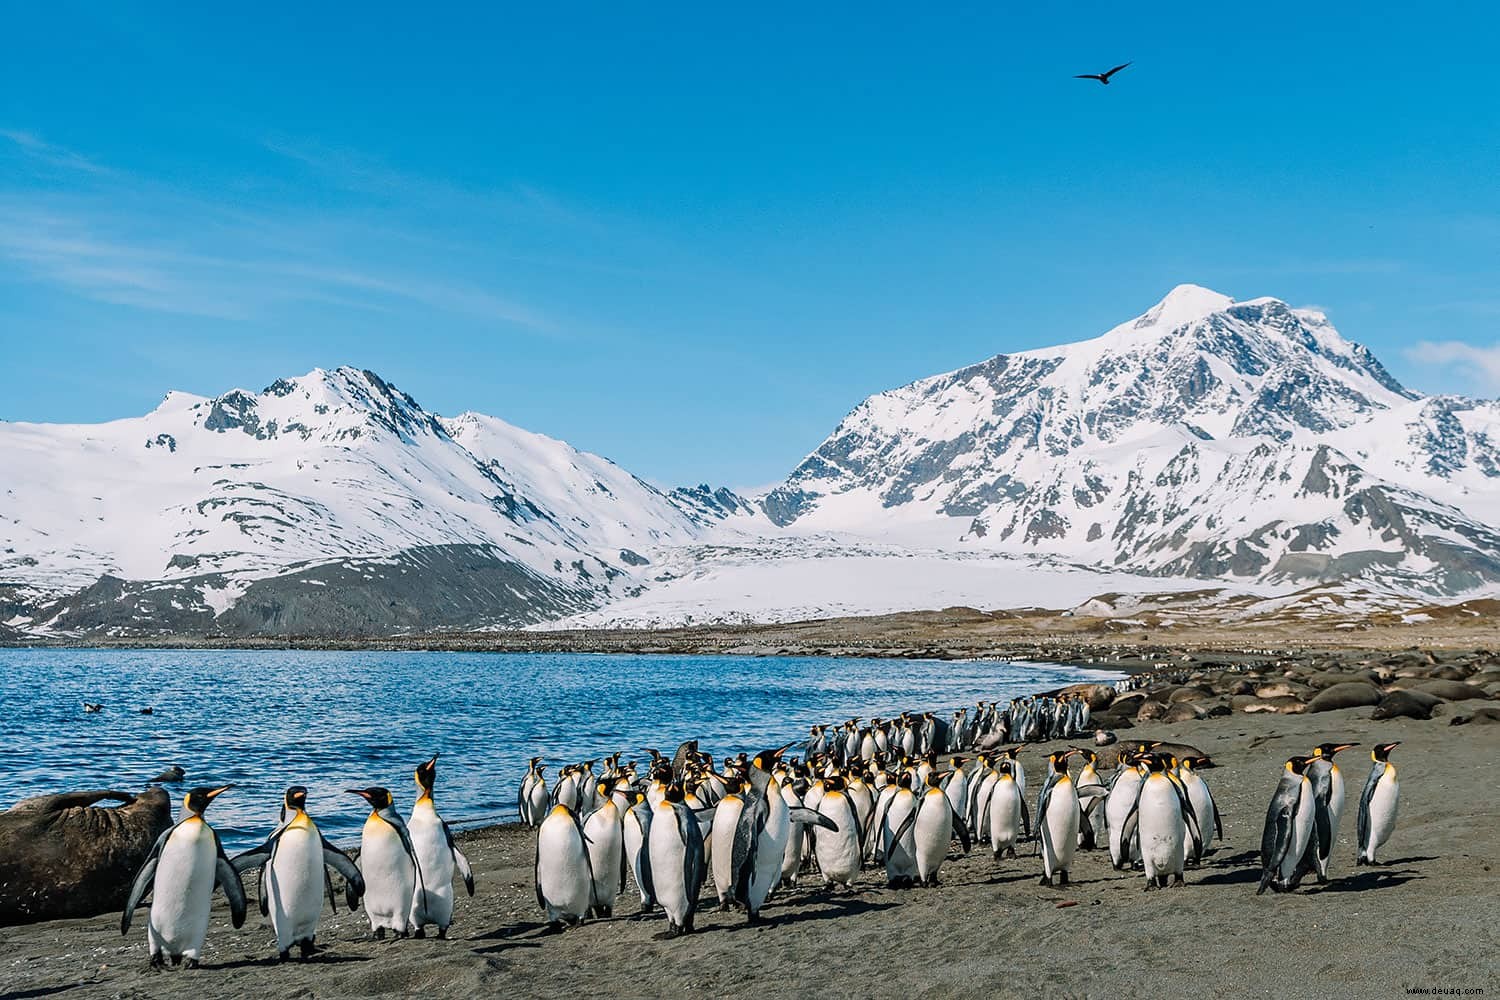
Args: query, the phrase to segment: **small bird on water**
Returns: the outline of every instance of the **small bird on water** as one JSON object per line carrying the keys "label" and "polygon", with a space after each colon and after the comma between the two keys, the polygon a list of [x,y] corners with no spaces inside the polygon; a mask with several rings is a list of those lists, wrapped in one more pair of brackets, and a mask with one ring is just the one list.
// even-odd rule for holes
{"label": "small bird on water", "polygon": [[1108,85],[1112,76],[1132,64],[1128,61],[1127,63],[1118,65],[1101,74],[1081,74],[1075,75],[1074,79],[1085,79],[1096,80],[1104,85]]}

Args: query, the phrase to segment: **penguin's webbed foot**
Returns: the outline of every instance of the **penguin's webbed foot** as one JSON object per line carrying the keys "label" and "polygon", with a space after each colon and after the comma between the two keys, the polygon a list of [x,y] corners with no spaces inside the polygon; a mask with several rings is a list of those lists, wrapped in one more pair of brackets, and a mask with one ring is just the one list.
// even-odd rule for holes
{"label": "penguin's webbed foot", "polygon": [[382,927],[374,928],[373,934],[374,940],[384,940],[386,933],[386,928]]}
{"label": "penguin's webbed foot", "polygon": [[419,926],[412,932],[412,936],[417,939],[425,939],[426,935],[425,926]]}
{"label": "penguin's webbed foot", "polygon": [[165,959],[162,953],[158,952],[150,956],[149,964],[149,968],[154,971],[159,971],[163,969],[165,965]]}
{"label": "penguin's webbed foot", "polygon": [[196,970],[200,968],[200,964],[198,958],[189,958],[185,961],[184,966],[185,970]]}
{"label": "penguin's webbed foot", "polygon": [[1050,876],[1044,874],[1040,878],[1038,884],[1042,886],[1052,886],[1052,880]]}
{"label": "penguin's webbed foot", "polygon": [[447,933],[448,929],[447,926],[440,926],[437,935],[438,940],[447,940]]}
{"label": "penguin's webbed foot", "polygon": [[1069,885],[1069,872],[1065,870],[1060,873],[1060,885],[1065,887]]}
{"label": "penguin's webbed foot", "polygon": [[278,962],[286,962],[290,960],[290,949],[280,950],[277,958]]}

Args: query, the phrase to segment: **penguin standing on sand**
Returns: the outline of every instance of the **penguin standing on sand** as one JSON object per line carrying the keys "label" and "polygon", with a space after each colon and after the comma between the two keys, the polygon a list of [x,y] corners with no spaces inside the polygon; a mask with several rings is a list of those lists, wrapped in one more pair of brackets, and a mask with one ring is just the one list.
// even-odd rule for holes
{"label": "penguin standing on sand", "polygon": [[623,850],[625,861],[635,882],[640,899],[640,916],[653,912],[656,902],[649,855],[649,841],[651,817],[651,807],[642,792],[632,792],[631,803],[622,815]]}
{"label": "penguin standing on sand", "polygon": [[913,885],[918,875],[914,829],[914,821],[918,800],[912,789],[913,774],[903,773],[897,778],[896,787],[882,815],[881,848],[887,875],[887,885],[891,888],[904,888]]}
{"label": "penguin standing on sand", "polygon": [[593,878],[587,846],[582,827],[573,811],[562,803],[553,806],[538,830],[534,871],[536,900],[555,929],[581,922],[593,905]]}
{"label": "penguin standing on sand", "polygon": [[1295,755],[1287,761],[1268,809],[1262,836],[1261,851],[1262,872],[1257,895],[1269,888],[1276,892],[1290,892],[1295,890],[1306,871],[1303,864],[1314,825],[1315,806],[1311,783],[1304,772],[1309,758]]}
{"label": "penguin standing on sand", "polygon": [[246,902],[242,883],[225,855],[217,833],[202,817],[209,804],[231,786],[193,788],[185,798],[183,818],[159,837],[133,882],[121,919],[121,936],[129,932],[135,909],[148,890],[154,893],[146,928],[151,967],[159,968],[167,958],[175,966],[185,959],[189,968],[197,968],[208,927],[212,896],[216,887],[222,889],[229,903],[234,928],[244,925]]}
{"label": "penguin standing on sand", "polygon": [[1178,772],[1179,782],[1186,793],[1194,815],[1200,827],[1201,843],[1205,851],[1214,841],[1223,839],[1222,820],[1215,800],[1209,787],[1196,768],[1208,758],[1190,756],[1182,759]]}
{"label": "penguin standing on sand", "polygon": [[623,817],[614,799],[614,779],[602,778],[596,788],[601,805],[588,815],[583,825],[583,834],[587,842],[593,883],[593,916],[612,917],[614,902],[623,890],[625,879],[625,866]]}
{"label": "penguin standing on sand", "polygon": [[1014,778],[1015,763],[1007,759],[1000,761],[993,789],[989,794],[988,813],[987,820],[991,847],[996,861],[1000,861],[1005,854],[1015,858],[1017,843],[1030,837],[1030,819],[1026,802]]}
{"label": "penguin standing on sand", "polygon": [[966,854],[971,849],[971,842],[964,821],[954,810],[940,783],[940,775],[934,771],[928,775],[928,786],[919,799],[915,810],[908,822],[913,823],[918,875],[924,886],[934,887],[938,886],[938,874],[947,854],[953,838],[957,833]]}
{"label": "penguin standing on sand", "polygon": [[1081,795],[1088,789],[1090,796],[1082,804],[1078,846],[1080,850],[1093,850],[1098,848],[1101,839],[1107,835],[1104,804],[1107,791],[1096,769],[1098,756],[1095,751],[1081,748],[1077,751],[1085,762],[1076,783]]}
{"label": "penguin standing on sand", "polygon": [[315,940],[326,886],[331,906],[334,898],[325,870],[330,867],[346,880],[346,901],[350,911],[356,908],[364,891],[364,881],[352,859],[324,838],[306,811],[307,789],[302,786],[291,786],[284,794],[279,826],[262,845],[237,855],[230,863],[237,874],[260,868],[259,911],[270,918],[280,961],[288,961],[292,945],[297,945],[303,961],[316,951]]}
{"label": "penguin standing on sand", "polygon": [[823,793],[817,803],[817,811],[838,827],[836,832],[813,829],[814,855],[826,885],[832,886],[840,884],[851,891],[862,865],[863,853],[863,838],[856,806],[846,791],[848,785],[841,776],[834,775],[823,780]]}
{"label": "penguin standing on sand", "polygon": [[1136,827],[1148,890],[1165,887],[1169,884],[1182,884],[1190,837],[1194,845],[1193,854],[1201,853],[1201,836],[1185,791],[1168,773],[1168,762],[1159,755],[1151,755],[1146,762],[1147,772],[1138,789],[1136,800],[1125,822],[1126,830]]}
{"label": "penguin standing on sand", "polygon": [[[735,887],[735,898],[745,906],[749,923],[757,923],[766,898],[779,881],[787,842],[793,831],[794,822],[809,823],[824,829],[833,829],[833,824],[825,817],[803,807],[789,807],[782,795],[780,784],[772,772],[781,756],[791,743],[778,749],[763,751],[753,758],[749,772],[749,788],[736,825],[731,866]],[[660,874],[653,863],[653,870],[658,876],[658,895],[660,899]]]}
{"label": "penguin standing on sand", "polygon": [[1112,780],[1104,806],[1111,864],[1117,870],[1126,870],[1138,856],[1137,843],[1134,838],[1126,836],[1125,821],[1135,801],[1141,782],[1145,779],[1136,757],[1127,758],[1122,751],[1120,759],[1121,763]]}
{"label": "penguin standing on sand", "polygon": [[652,817],[649,847],[653,880],[657,896],[668,918],[668,930],[661,936],[669,939],[692,932],[699,897],[706,875],[703,835],[697,819],[686,804],[682,784],[673,781],[667,788],[662,802],[656,807]]}
{"label": "penguin standing on sand", "polygon": [[1342,773],[1334,761],[1334,756],[1339,752],[1357,745],[1326,742],[1316,747],[1306,769],[1314,793],[1315,815],[1314,833],[1309,842],[1310,864],[1305,866],[1315,871],[1318,883],[1326,883],[1329,862],[1338,833],[1345,804],[1345,786]]}
{"label": "penguin standing on sand", "polygon": [[1049,755],[1050,776],[1039,796],[1036,820],[1043,864],[1042,885],[1052,885],[1055,876],[1063,887],[1068,885],[1071,863],[1076,850],[1081,811],[1078,793],[1068,773],[1068,758],[1077,751],[1070,749]]}
{"label": "penguin standing on sand", "polygon": [[1389,838],[1395,827],[1399,802],[1399,785],[1396,766],[1389,761],[1390,753],[1400,742],[1377,744],[1371,752],[1372,767],[1361,795],[1357,817],[1357,846],[1356,865],[1377,865],[1376,852]]}
{"label": "penguin standing on sand", "polygon": [[406,938],[411,932],[412,897],[422,883],[422,872],[406,825],[395,809],[391,791],[378,785],[367,788],[345,790],[365,799],[372,809],[362,828],[360,853],[358,864],[366,886],[365,907],[374,937],[383,939],[387,930]]}
{"label": "penguin standing on sand", "polygon": [[413,807],[408,829],[417,869],[421,874],[413,893],[410,921],[415,937],[424,937],[426,924],[437,925],[439,939],[444,939],[452,922],[454,900],[453,881],[455,873],[462,878],[468,895],[474,896],[474,880],[468,860],[457,845],[450,828],[437,812],[433,798],[437,755],[416,768],[414,779],[420,794]]}
{"label": "penguin standing on sand", "polygon": [[742,795],[743,783],[739,777],[732,774],[726,781],[726,790],[716,806],[711,834],[711,865],[719,911],[728,911],[735,897],[733,865],[734,859],[734,847],[739,817],[744,805],[744,799]]}

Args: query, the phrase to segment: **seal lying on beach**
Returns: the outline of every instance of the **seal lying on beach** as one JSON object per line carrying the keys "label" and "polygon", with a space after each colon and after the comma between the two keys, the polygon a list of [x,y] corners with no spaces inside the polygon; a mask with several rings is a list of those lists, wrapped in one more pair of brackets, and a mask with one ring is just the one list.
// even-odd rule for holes
{"label": "seal lying on beach", "polygon": [[[157,838],[172,825],[171,802],[164,789],[151,788],[137,796],[114,790],[79,791],[24,799],[0,815],[0,927],[66,917],[90,916],[117,909],[123,904],[135,874],[150,853]],[[94,804],[107,798],[123,804],[117,807],[101,807]]]}

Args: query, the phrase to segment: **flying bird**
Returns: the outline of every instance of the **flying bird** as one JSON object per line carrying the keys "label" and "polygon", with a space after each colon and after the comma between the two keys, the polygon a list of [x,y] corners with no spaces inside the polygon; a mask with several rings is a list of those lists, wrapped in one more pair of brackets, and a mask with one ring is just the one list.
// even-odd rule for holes
{"label": "flying bird", "polygon": [[1083,74],[1077,75],[1073,78],[1080,79],[1087,79],[1096,80],[1104,85],[1108,85],[1112,76],[1132,64],[1128,61],[1127,63],[1118,65],[1107,71],[1101,74]]}

